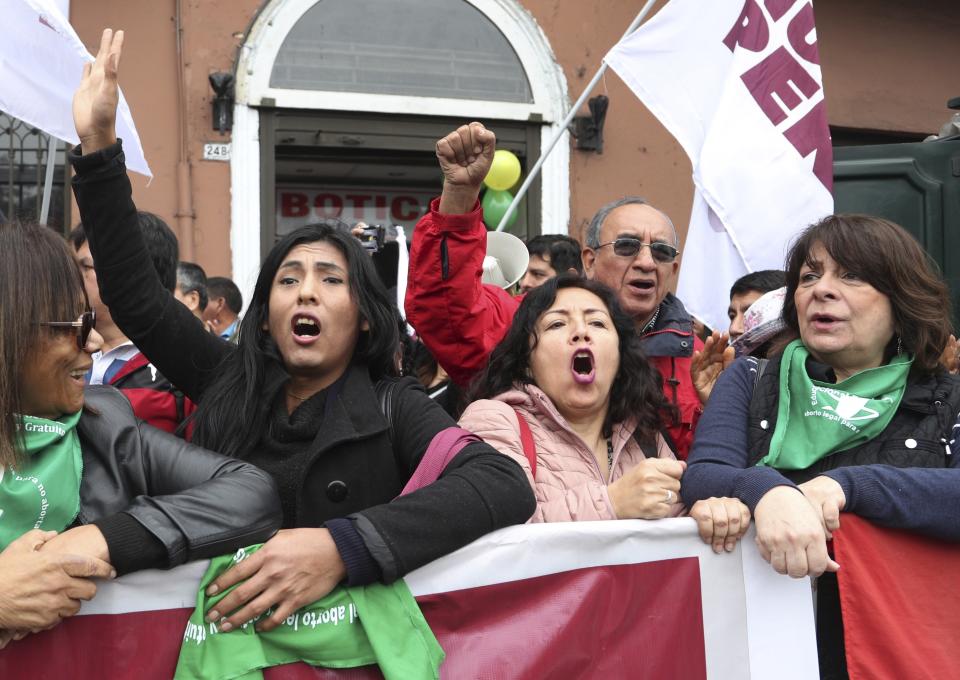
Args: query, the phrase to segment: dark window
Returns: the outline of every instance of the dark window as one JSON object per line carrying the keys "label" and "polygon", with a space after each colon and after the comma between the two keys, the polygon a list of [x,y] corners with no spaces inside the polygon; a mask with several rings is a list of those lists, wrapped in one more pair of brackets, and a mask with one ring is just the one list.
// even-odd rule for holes
{"label": "dark window", "polygon": [[[338,217],[349,223],[361,221],[371,224],[401,224],[409,235],[415,222],[427,211],[430,200],[441,194],[442,178],[435,155],[435,141],[464,122],[446,118],[336,112],[313,112],[261,109],[262,251],[266,253],[279,236],[296,227],[324,217]],[[524,176],[540,153],[540,125],[520,122],[482,121],[497,134],[498,148],[509,149],[519,157]],[[524,239],[540,232],[540,202],[523,200],[519,207],[517,220],[508,230]],[[531,185],[530,196],[540,196],[539,178]]]}
{"label": "dark window", "polygon": [[[35,222],[40,220],[47,163],[49,138],[45,133],[0,111],[0,222],[9,222],[15,220]],[[52,188],[48,213],[47,224],[58,231],[65,233],[69,224],[69,201],[65,199],[64,149],[61,142],[57,148]]]}

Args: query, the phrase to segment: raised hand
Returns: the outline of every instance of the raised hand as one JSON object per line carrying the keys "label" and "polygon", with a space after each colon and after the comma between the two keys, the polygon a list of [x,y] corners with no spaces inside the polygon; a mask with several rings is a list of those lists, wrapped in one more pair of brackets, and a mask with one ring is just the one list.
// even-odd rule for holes
{"label": "raised hand", "polygon": [[772,565],[777,572],[796,578],[807,576],[818,576],[827,571],[836,572],[840,566],[828,556],[825,531],[818,514],[802,492],[788,486],[777,486],[765,494],[755,508],[755,520],[757,531],[757,544],[762,557]]}
{"label": "raised hand", "polygon": [[55,532],[32,530],[9,544],[0,555],[0,573],[4,584],[0,592],[0,629],[20,631],[12,639],[18,639],[27,631],[41,630],[59,623],[60,619],[71,616],[79,610],[81,600],[90,600],[96,594],[96,585],[91,578],[111,578],[114,574],[112,567],[106,562],[90,557],[43,551],[41,547],[56,536]]}
{"label": "raised hand", "polygon": [[702,405],[706,403],[718,378],[723,370],[729,366],[735,359],[735,350],[728,345],[729,334],[715,331],[707,338],[702,351],[694,352],[691,363],[690,370],[692,381]]}
{"label": "raised hand", "polygon": [[302,607],[323,598],[346,576],[346,570],[332,537],[327,529],[301,528],[280,531],[260,549],[216,579],[207,590],[207,595],[213,595],[243,581],[238,587],[220,601],[207,614],[207,620],[213,622],[226,618],[220,625],[222,630],[229,631],[257,617],[272,608],[272,614],[257,624],[258,630],[267,631],[279,625],[291,614]]}
{"label": "raised hand", "polygon": [[116,120],[116,111],[119,99],[118,70],[124,36],[123,31],[114,32],[110,29],[105,29],[102,34],[100,46],[94,62],[85,64],[81,82],[73,98],[73,113],[76,131],[81,141],[82,153],[87,154],[100,150],[116,142],[115,124]]}
{"label": "raised hand", "polygon": [[647,458],[608,487],[608,494],[619,519],[657,519],[676,515],[682,507],[682,502],[679,497],[680,479],[686,467],[685,463],[668,458]]}
{"label": "raised hand", "polygon": [[698,525],[698,530],[703,541],[712,547],[715,553],[732,552],[737,542],[745,533],[749,526],[751,515],[748,507],[737,498],[720,498],[712,497],[708,499],[696,502],[690,510],[690,516],[696,520]]}
{"label": "raised hand", "polygon": [[496,146],[495,134],[476,121],[458,128],[436,143],[436,153],[440,167],[444,176],[444,185],[439,207],[440,213],[463,214],[472,210],[479,194],[481,185],[491,166]]}
{"label": "raised hand", "polygon": [[960,372],[960,343],[954,335],[950,335],[940,358],[941,365],[951,374],[956,375]]}

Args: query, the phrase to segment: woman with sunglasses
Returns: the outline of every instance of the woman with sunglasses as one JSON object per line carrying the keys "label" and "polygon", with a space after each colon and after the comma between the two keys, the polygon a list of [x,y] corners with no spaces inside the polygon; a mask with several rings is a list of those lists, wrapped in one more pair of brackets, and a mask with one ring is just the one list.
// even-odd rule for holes
{"label": "woman with sunglasses", "polygon": [[74,117],[82,148],[70,156],[75,169],[74,189],[93,253],[102,296],[120,327],[171,382],[198,404],[193,441],[222,453],[253,462],[272,474],[279,486],[285,528],[260,550],[212,583],[211,595],[245,579],[208,614],[211,620],[227,617],[221,629],[228,630],[273,609],[258,625],[269,631],[297,609],[324,596],[344,579],[351,585],[391,581],[498,528],[525,521],[533,512],[535,502],[519,465],[476,438],[466,439],[435,482],[397,499],[437,433],[456,425],[413,379],[396,379],[399,336],[397,313],[369,257],[348,229],[327,224],[305,226],[282,238],[265,257],[235,346],[205,331],[200,323],[159,284],[134,223],[135,212],[120,143],[115,136],[117,73],[123,33],[106,30],[95,62],[86,72],[74,100]]}
{"label": "woman with sunglasses", "polygon": [[101,346],[93,313],[89,310],[80,269],[65,241],[48,228],[34,225],[0,225],[0,551],[0,583],[0,643],[51,625],[77,612],[80,599],[90,599],[97,589],[90,579],[148,568],[168,568],[184,562],[223,554],[272,536],[280,525],[280,510],[273,481],[256,467],[209,452],[137,421],[124,397],[111,386],[84,387],[84,377],[92,363],[90,355]]}

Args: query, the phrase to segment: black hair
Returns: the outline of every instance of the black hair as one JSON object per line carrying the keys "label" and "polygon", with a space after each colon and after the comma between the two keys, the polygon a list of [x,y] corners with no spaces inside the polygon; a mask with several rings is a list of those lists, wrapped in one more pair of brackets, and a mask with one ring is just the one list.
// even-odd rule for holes
{"label": "black hair", "polygon": [[191,292],[196,292],[198,295],[200,312],[204,310],[208,304],[207,281],[206,275],[202,267],[194,263],[185,261],[181,261],[177,264],[176,271],[176,282],[183,296]]}
{"label": "black hair", "polygon": [[[171,292],[175,289],[177,281],[177,264],[179,260],[179,247],[176,235],[163,219],[153,213],[145,211],[137,211],[138,221],[148,254],[164,288]],[[79,250],[87,240],[83,223],[79,223],[69,234],[68,238],[75,251]]]}
{"label": "black hair", "polygon": [[756,291],[762,293],[766,293],[786,286],[786,272],[782,270],[761,270],[744,275],[735,281],[730,290],[730,296],[731,300],[735,295],[742,295],[752,291]]}
{"label": "black hair", "polygon": [[269,297],[277,271],[290,250],[300,245],[321,241],[329,243],[338,249],[346,259],[351,297],[358,304],[360,320],[368,322],[369,330],[361,331],[352,358],[353,363],[367,367],[371,380],[397,375],[397,354],[400,344],[396,309],[377,275],[370,258],[349,231],[347,224],[327,222],[303,226],[281,238],[264,259],[247,312],[241,323],[237,349],[225,359],[199,405],[195,417],[194,443],[227,455],[238,456],[260,439],[270,409],[263,391],[268,370],[277,369],[285,371],[277,345],[265,327],[269,319]]}
{"label": "black hair", "polygon": [[622,312],[613,290],[598,282],[565,273],[530,291],[523,300],[504,339],[494,348],[487,367],[473,385],[472,399],[490,398],[514,388],[515,384],[535,384],[530,372],[531,355],[538,342],[537,321],[553,304],[560,289],[579,288],[594,294],[603,302],[609,312],[619,339],[620,364],[611,388],[610,404],[603,428],[603,436],[610,437],[614,425],[635,416],[637,423],[637,430],[644,441],[653,439],[660,428],[662,415],[671,409],[662,392],[662,379],[659,373],[648,361],[640,343],[633,319]]}
{"label": "black hair", "polygon": [[551,266],[557,274],[566,273],[571,269],[582,275],[583,269],[580,243],[567,235],[546,234],[533,237],[527,243],[527,248],[530,256],[538,255],[543,258],[549,260]]}
{"label": "black hair", "polygon": [[226,306],[233,314],[239,315],[242,309],[243,301],[241,292],[236,284],[230,278],[217,276],[207,278],[207,289],[208,299],[223,298]]}

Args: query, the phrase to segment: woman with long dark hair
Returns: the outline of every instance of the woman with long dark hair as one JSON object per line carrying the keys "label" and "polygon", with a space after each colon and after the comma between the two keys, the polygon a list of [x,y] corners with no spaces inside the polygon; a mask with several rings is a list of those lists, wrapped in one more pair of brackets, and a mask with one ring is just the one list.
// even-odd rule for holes
{"label": "woman with long dark hair", "polygon": [[91,355],[101,344],[78,264],[65,241],[52,230],[36,225],[0,225],[0,516],[0,583],[0,648],[10,639],[54,624],[78,611],[80,599],[90,599],[97,588],[87,577],[175,566],[184,562],[216,556],[271,537],[280,525],[280,509],[272,479],[254,466],[203,449],[138,421],[125,397],[112,386],[84,386],[84,377],[92,365]]}
{"label": "woman with long dark hair", "polygon": [[[661,422],[669,405],[662,393],[659,373],[646,361],[633,321],[621,311],[614,293],[601,283],[564,274],[527,293],[506,336],[494,350],[488,366],[473,389],[476,400],[466,409],[459,423],[522,464],[538,498],[533,521],[561,521],[630,518],[654,519],[678,515],[684,509],[679,494],[684,463],[678,461],[661,433]],[[703,538],[719,549],[734,544],[748,520],[743,504],[727,499],[713,499],[694,510]],[[734,524],[729,534],[714,533],[713,516],[728,511]]]}
{"label": "woman with long dark hair", "polygon": [[131,219],[135,214],[115,124],[117,96],[116,72],[123,36],[105,30],[96,62],[88,68],[74,101],[74,118],[83,147],[70,156],[76,172],[74,188],[93,253],[102,295],[119,326],[163,373],[198,405],[193,439],[204,446],[254,463],[271,473],[279,486],[285,529],[249,558],[213,583],[211,594],[245,579],[209,617],[227,616],[226,631],[271,609],[273,613],[261,621],[262,630],[274,628],[296,609],[323,596],[344,578],[350,585],[390,581],[497,528],[527,520],[534,503],[519,466],[479,440],[468,443],[450,462],[438,481],[392,502],[412,474],[436,434],[455,424],[412,380],[395,378],[399,336],[396,313],[369,258],[350,233],[330,225],[305,226],[282,238],[266,256],[235,347],[208,333],[192,315],[159,285]]}

